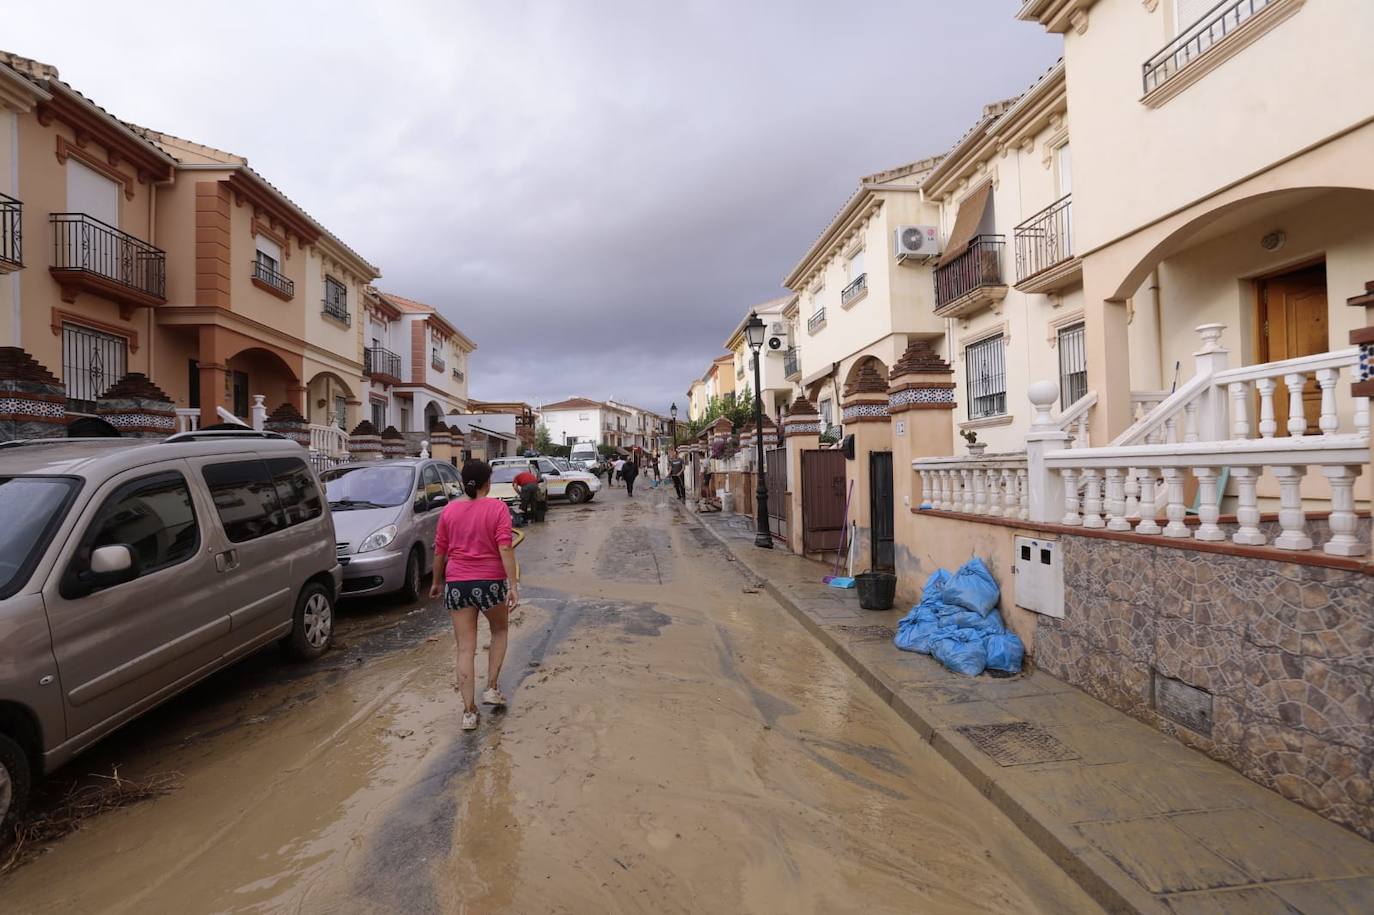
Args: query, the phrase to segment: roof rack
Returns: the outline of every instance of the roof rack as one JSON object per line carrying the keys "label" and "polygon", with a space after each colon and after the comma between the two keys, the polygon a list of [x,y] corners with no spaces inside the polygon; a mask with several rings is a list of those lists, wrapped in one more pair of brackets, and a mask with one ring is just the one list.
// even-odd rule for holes
{"label": "roof rack", "polygon": [[164,443],[187,442],[201,440],[212,440],[224,438],[248,438],[282,440],[286,440],[285,436],[277,432],[255,430],[246,427],[241,430],[194,430],[176,433],[163,440]]}
{"label": "roof rack", "polygon": [[74,438],[63,437],[53,438],[27,439],[17,439],[0,442],[0,449],[23,447],[29,446],[69,444],[85,442],[117,441],[126,440],[122,437],[98,436],[81,436]]}

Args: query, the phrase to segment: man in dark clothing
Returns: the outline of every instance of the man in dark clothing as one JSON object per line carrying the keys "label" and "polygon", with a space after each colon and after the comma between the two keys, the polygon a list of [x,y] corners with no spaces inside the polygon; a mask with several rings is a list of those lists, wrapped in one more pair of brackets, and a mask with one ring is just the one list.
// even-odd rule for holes
{"label": "man in dark clothing", "polygon": [[537,507],[538,487],[538,479],[533,472],[526,470],[516,475],[512,482],[520,498],[521,510],[527,521],[534,521]]}
{"label": "man in dark clothing", "polygon": [[620,472],[621,479],[625,482],[628,496],[633,497],[634,483],[639,471],[638,464],[632,459],[624,462]]}
{"label": "man in dark clothing", "polygon": [[675,448],[670,451],[669,466],[669,476],[673,483],[679,501],[685,502],[685,484],[684,480],[685,470],[685,464]]}

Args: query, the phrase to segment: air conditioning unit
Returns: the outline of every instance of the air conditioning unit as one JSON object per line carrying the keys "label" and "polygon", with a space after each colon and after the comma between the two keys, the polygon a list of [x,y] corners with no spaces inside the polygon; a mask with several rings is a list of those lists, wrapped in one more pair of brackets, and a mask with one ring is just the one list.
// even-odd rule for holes
{"label": "air conditioning unit", "polygon": [[766,350],[770,352],[785,352],[789,345],[788,325],[784,322],[774,322],[769,325],[768,334],[765,342]]}
{"label": "air conditioning unit", "polygon": [[924,258],[939,256],[942,252],[941,243],[938,226],[898,226],[895,232],[895,243],[896,253],[899,258],[911,257]]}

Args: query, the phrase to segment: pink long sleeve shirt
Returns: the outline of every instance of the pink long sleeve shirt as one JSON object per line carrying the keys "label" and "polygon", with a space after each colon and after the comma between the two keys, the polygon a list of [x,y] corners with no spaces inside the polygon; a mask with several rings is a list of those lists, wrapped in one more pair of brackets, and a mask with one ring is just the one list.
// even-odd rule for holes
{"label": "pink long sleeve shirt", "polygon": [[447,581],[503,580],[507,577],[499,550],[500,546],[511,546],[513,539],[509,510],[501,500],[493,498],[463,499],[449,503],[444,509],[437,526],[435,551],[445,557],[445,568],[436,570]]}

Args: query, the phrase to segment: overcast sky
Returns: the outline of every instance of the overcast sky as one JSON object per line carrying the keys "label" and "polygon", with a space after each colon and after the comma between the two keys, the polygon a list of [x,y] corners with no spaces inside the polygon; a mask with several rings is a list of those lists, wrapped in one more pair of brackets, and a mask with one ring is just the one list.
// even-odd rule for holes
{"label": "overcast sky", "polygon": [[943,151],[975,122],[984,103],[1021,92],[1059,55],[1060,39],[1014,19],[1015,0],[852,0],[821,3],[766,0],[589,0],[350,3],[238,2],[231,6],[160,2],[127,5],[71,0],[63,4],[11,3],[5,14],[4,49],[54,64],[68,82],[119,117],[239,153],[323,224],[383,270],[382,288],[435,305],[480,346],[468,373],[474,398],[550,401],[575,393],[665,409],[703,372],[749,305],[781,295],[780,281],[855,189],[859,176]]}

